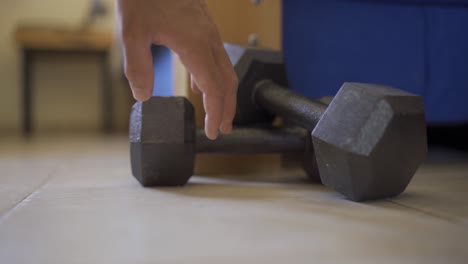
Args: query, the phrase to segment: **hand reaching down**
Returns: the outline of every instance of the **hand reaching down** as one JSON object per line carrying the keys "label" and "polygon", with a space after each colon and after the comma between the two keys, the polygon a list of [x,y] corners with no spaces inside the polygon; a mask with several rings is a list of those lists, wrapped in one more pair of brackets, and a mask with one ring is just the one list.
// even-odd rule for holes
{"label": "hand reaching down", "polygon": [[219,130],[224,133],[229,133],[232,129],[232,121],[235,115],[237,90],[237,77],[230,62],[215,24],[209,14],[204,0],[117,0],[117,6],[120,25],[120,31],[123,43],[125,67],[125,73],[128,79],[135,99],[142,101],[148,100],[152,94],[154,75],[151,50],[151,44],[163,45],[171,49],[179,56],[181,61],[191,75],[191,87],[193,91],[203,93],[203,102],[206,113],[205,122],[205,130],[208,138],[215,139],[218,135]]}

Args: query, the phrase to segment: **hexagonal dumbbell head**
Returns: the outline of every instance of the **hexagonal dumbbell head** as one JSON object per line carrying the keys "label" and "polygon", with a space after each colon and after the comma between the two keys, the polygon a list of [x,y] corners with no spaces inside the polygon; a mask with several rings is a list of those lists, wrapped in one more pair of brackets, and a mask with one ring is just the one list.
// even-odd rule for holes
{"label": "hexagonal dumbbell head", "polygon": [[321,119],[312,133],[312,139],[322,182],[327,186],[332,187],[352,200],[357,201],[395,196],[404,191],[421,163],[426,158],[427,146],[425,116],[423,104],[421,97],[400,90],[385,86],[354,83],[345,83],[326,110]]}
{"label": "hexagonal dumbbell head", "polygon": [[153,97],[146,102],[138,102],[133,105],[130,121],[131,165],[133,174],[143,186],[174,186],[186,184],[189,179],[193,174],[195,150],[195,124],[194,111],[193,107],[189,101],[182,97]]}
{"label": "hexagonal dumbbell head", "polygon": [[237,98],[237,109],[236,116],[233,124],[242,125],[255,123],[270,122],[274,119],[273,115],[255,105],[253,99],[255,87],[258,82],[266,79],[274,81],[277,84],[287,87],[287,75],[282,53],[278,51],[259,49],[231,44],[225,44],[225,48],[234,67],[239,81],[239,88]]}

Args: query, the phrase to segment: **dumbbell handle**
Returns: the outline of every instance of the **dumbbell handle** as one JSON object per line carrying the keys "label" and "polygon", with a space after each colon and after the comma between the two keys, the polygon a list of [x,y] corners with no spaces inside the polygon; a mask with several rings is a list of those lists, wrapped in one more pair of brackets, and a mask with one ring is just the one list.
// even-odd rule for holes
{"label": "dumbbell handle", "polygon": [[308,130],[313,130],[323,115],[327,107],[325,104],[310,99],[304,96],[298,94],[291,90],[277,84],[270,80],[264,80],[256,84],[253,100],[255,104],[271,113],[281,116]]}
{"label": "dumbbell handle", "polygon": [[214,141],[208,139],[202,129],[197,129],[196,134],[196,151],[199,153],[233,153],[248,154],[271,153],[295,153],[293,152],[304,153],[310,146],[310,134],[303,128],[296,127],[294,128],[236,128],[229,134],[221,135]]}

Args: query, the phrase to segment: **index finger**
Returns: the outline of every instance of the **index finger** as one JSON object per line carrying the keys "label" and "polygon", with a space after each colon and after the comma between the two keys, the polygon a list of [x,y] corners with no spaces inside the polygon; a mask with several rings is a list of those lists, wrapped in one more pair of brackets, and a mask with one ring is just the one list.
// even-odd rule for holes
{"label": "index finger", "polygon": [[154,76],[154,72],[152,60],[151,46],[149,41],[146,41],[142,38],[134,38],[130,39],[126,38],[123,42],[124,60],[125,74],[128,80],[135,99],[141,101],[146,101],[151,97],[153,90]]}

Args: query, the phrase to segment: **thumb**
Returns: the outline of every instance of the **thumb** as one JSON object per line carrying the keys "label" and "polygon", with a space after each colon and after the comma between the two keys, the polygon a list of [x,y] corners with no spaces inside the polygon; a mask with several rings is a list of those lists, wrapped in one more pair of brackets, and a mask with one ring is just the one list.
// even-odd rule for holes
{"label": "thumb", "polygon": [[135,40],[131,40],[123,43],[125,67],[125,74],[129,82],[134,98],[139,101],[146,101],[152,96],[154,79],[154,75],[153,62],[151,50],[151,44]]}

